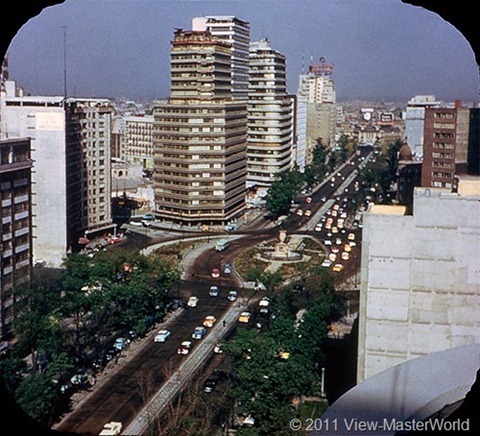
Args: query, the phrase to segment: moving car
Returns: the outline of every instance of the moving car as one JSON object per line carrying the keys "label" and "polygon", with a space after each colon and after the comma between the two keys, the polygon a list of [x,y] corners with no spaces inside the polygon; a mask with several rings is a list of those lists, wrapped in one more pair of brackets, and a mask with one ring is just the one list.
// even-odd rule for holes
{"label": "moving car", "polygon": [[214,316],[210,315],[206,317],[203,322],[203,326],[209,328],[213,327],[216,321],[216,319]]}
{"label": "moving car", "polygon": [[217,297],[219,294],[219,288],[216,286],[211,286],[209,291],[209,295],[213,297]]}
{"label": "moving car", "polygon": [[169,330],[165,330],[159,330],[154,339],[154,342],[164,342],[171,336],[171,332]]}
{"label": "moving car", "polygon": [[99,434],[99,436],[115,436],[120,435],[120,434],[122,430],[122,424],[119,422],[112,421],[110,422],[105,424],[102,430]]}
{"label": "moving car", "polygon": [[198,340],[202,339],[205,335],[206,334],[206,330],[205,327],[201,326],[197,326],[199,327],[196,327],[192,335],[192,338]]}
{"label": "moving car", "polygon": [[183,341],[180,346],[177,350],[177,354],[179,354],[184,355],[189,354],[192,344],[192,342],[190,341]]}
{"label": "moving car", "polygon": [[270,301],[268,297],[263,297],[259,302],[259,306],[262,307],[268,307],[270,303]]}
{"label": "moving car", "polygon": [[187,306],[192,307],[196,307],[199,299],[195,296],[191,296],[188,301],[187,304]]}

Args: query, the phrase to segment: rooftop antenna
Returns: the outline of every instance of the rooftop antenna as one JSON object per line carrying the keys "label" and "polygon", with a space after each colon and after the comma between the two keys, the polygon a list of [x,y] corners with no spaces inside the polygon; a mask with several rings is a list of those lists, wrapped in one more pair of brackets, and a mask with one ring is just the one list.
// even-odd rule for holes
{"label": "rooftop antenna", "polygon": [[68,26],[62,26],[63,30],[63,35],[64,55],[64,64],[63,68],[64,78],[64,97],[66,100],[67,96],[67,43],[67,30]]}

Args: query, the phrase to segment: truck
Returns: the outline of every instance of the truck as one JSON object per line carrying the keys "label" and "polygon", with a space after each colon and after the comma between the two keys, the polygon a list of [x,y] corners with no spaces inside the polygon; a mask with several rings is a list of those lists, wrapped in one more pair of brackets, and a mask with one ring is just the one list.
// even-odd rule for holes
{"label": "truck", "polygon": [[228,248],[229,242],[228,240],[220,240],[216,242],[215,249],[217,251],[223,251]]}

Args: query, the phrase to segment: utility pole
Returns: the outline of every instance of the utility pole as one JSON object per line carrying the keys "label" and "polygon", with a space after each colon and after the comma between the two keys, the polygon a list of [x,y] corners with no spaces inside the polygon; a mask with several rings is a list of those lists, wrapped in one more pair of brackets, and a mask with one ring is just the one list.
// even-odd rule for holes
{"label": "utility pole", "polygon": [[63,31],[63,35],[64,55],[63,65],[64,81],[64,97],[66,100],[67,96],[67,30],[68,26],[62,26]]}

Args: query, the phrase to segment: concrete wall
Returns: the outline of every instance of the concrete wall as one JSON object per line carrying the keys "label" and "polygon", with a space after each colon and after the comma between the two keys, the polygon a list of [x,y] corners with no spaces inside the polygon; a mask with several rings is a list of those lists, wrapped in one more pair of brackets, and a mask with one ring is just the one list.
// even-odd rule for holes
{"label": "concrete wall", "polygon": [[[31,157],[33,161],[32,176],[32,217],[33,251],[34,261],[46,261],[48,266],[59,267],[66,255],[67,246],[66,235],[66,188],[65,147],[65,115],[63,106],[47,106],[47,105],[61,102],[61,97],[39,97],[35,104],[42,102],[44,106],[32,105],[34,97],[14,98],[4,101],[2,117],[2,135],[9,138],[31,137]],[[14,106],[8,104],[9,100],[19,104]]]}
{"label": "concrete wall", "polygon": [[359,344],[358,357],[359,361],[357,379],[361,381],[408,359],[458,346],[466,345],[480,341],[479,319],[480,295],[480,197],[462,197],[444,190],[416,188],[414,202],[414,216],[367,213],[364,220],[362,255]]}

